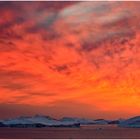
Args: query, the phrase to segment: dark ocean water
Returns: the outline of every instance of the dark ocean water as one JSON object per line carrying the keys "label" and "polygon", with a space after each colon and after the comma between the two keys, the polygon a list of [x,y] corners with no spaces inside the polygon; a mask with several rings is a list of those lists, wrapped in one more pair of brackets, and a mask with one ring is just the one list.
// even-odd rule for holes
{"label": "dark ocean water", "polygon": [[133,138],[139,138],[140,140],[140,128],[120,128],[114,125],[90,125],[86,126],[82,126],[79,128],[0,128],[0,139],[43,139],[41,138],[48,139],[54,139],[52,138],[58,139],[56,138],[63,139],[86,139],[105,138],[109,139],[110,138],[118,138],[116,139],[123,138],[128,138],[126,139]]}

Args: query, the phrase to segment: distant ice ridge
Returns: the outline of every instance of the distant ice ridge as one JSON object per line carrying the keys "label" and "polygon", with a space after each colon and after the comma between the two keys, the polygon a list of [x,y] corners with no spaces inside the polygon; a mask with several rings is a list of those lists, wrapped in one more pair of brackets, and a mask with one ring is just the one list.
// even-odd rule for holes
{"label": "distant ice ridge", "polygon": [[43,126],[41,127],[45,126],[43,127],[48,126],[57,126],[55,127],[60,126],[78,126],[78,123],[69,122],[65,122],[54,119],[47,116],[43,116],[35,115],[37,116],[29,117],[19,117],[14,119],[10,119],[1,121],[1,123],[2,123],[7,126],[12,126],[14,127],[19,126],[19,127],[23,125],[26,127],[27,126],[34,126],[32,127],[37,126],[39,127]]}
{"label": "distant ice ridge", "polygon": [[75,118],[65,117],[63,118],[59,121],[64,122],[74,123],[87,124],[93,124],[97,123],[93,120],[81,118]]}
{"label": "distant ice ridge", "polygon": [[23,116],[16,118],[11,119],[3,120],[0,121],[0,127],[80,127],[80,125],[84,125],[97,124],[101,125],[112,124],[116,124],[120,123],[120,120],[109,120],[99,119],[95,120],[82,118],[63,117],[64,118],[57,120],[59,119],[55,119],[48,116],[34,115],[36,116],[29,117],[25,117]]}
{"label": "distant ice ridge", "polygon": [[109,124],[109,122],[113,122],[108,120],[103,119],[99,119],[95,120],[82,118],[73,118],[69,117],[65,117],[60,120],[63,122],[68,122],[79,123],[83,125],[86,124],[98,124],[102,125]]}
{"label": "distant ice ridge", "polygon": [[118,125],[120,127],[125,127],[136,128],[140,128],[140,116],[136,116],[136,117],[131,118],[120,122]]}

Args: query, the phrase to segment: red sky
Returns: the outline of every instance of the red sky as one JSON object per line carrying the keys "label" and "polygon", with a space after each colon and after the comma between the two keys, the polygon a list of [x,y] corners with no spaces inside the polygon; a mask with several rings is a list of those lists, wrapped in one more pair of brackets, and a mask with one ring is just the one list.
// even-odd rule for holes
{"label": "red sky", "polygon": [[140,105],[140,47],[140,11],[140,2],[0,2],[0,88],[0,118],[13,117],[19,115],[25,115],[40,114],[51,115],[55,117],[68,116],[94,118],[108,118],[129,117],[135,115],[139,115]]}

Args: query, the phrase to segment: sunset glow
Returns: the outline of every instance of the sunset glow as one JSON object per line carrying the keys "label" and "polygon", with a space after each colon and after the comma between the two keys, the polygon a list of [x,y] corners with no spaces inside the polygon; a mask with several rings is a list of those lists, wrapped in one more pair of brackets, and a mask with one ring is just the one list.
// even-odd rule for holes
{"label": "sunset glow", "polygon": [[140,105],[140,30],[140,2],[0,2],[0,88],[0,111],[4,112],[0,114],[0,118],[11,117],[19,115],[23,115],[40,114],[51,115],[55,117],[68,116],[95,118],[108,118],[129,117],[135,115],[139,115]]}

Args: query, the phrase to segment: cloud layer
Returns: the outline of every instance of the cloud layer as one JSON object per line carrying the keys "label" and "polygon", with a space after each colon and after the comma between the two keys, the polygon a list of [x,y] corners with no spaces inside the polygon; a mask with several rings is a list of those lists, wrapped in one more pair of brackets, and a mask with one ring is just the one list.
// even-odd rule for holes
{"label": "cloud layer", "polygon": [[[95,113],[101,115],[100,111],[108,118],[113,111],[119,117],[121,111],[127,116],[134,114],[137,114],[138,109],[140,109],[140,89],[139,91],[140,83],[139,77],[140,73],[139,66],[140,68],[140,28],[139,24],[140,20],[139,12],[140,2],[0,2],[0,16],[1,14],[0,24],[0,102],[2,107],[6,103],[16,105],[17,109],[20,105],[26,105],[55,108],[53,111],[61,115],[66,114],[64,110],[60,113],[57,108],[58,104],[62,101],[64,106],[70,106],[72,111],[77,105],[77,112],[79,107],[79,113],[77,114],[75,109],[75,115],[82,115],[82,110],[83,106],[87,109],[89,114],[93,114],[93,118]],[[71,106],[69,102],[74,102],[76,106]],[[91,115],[87,115],[87,117],[92,117]],[[48,114],[53,112],[48,111]]]}

